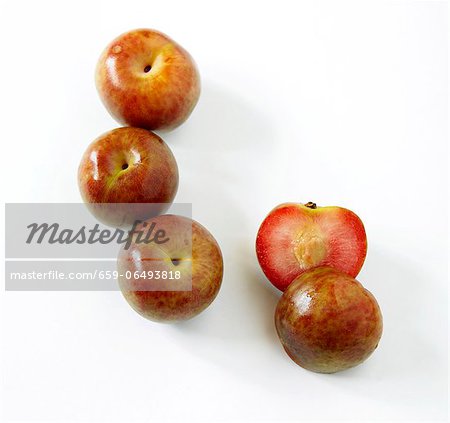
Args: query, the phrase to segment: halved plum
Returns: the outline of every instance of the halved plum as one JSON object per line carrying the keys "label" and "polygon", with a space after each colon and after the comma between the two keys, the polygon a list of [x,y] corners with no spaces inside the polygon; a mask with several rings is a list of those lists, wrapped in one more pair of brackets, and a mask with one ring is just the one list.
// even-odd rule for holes
{"label": "halved plum", "polygon": [[284,203],[273,209],[264,220],[259,229],[256,240],[256,254],[261,267],[265,275],[273,285],[283,292],[293,280],[309,269],[321,266],[329,266],[352,277],[357,276],[365,260],[367,249],[367,240],[363,223],[357,215],[348,209],[334,206],[324,207],[317,207],[315,203],[309,202],[305,204],[295,203]]}

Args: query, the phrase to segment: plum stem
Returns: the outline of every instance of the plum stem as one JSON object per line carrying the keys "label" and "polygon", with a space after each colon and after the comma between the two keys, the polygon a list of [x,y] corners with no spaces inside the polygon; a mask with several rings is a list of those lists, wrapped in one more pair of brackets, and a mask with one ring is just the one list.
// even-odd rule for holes
{"label": "plum stem", "polygon": [[316,203],[312,202],[306,202],[308,203],[304,204],[304,206],[312,209],[316,209],[317,207]]}

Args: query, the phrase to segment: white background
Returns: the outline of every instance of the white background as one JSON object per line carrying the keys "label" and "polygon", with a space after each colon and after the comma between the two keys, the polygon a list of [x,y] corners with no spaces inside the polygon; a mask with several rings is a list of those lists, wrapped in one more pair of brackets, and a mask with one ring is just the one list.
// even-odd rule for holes
{"label": "white background", "polygon": [[[1,1],[0,24],[1,189],[3,202],[80,202],[76,179],[77,165],[86,146],[101,133],[118,126],[102,107],[94,87],[93,72],[99,53],[113,37],[138,26],[161,29],[190,51],[201,70],[203,90],[199,104],[187,123],[163,137],[174,151],[181,172],[177,202],[193,202],[194,217],[212,232],[222,247],[226,267],[221,294],[207,311],[189,322],[170,326],[146,321],[131,310],[118,292],[1,292],[3,404],[4,419],[35,420],[177,421],[364,420],[446,420],[447,406],[447,18],[447,2],[391,1],[272,1],[105,1],[83,5],[79,2]],[[384,334],[378,349],[365,364],[336,375],[315,375],[296,366],[281,349],[272,321],[278,294],[264,278],[255,258],[254,241],[259,224],[271,208],[283,201],[316,202],[320,205],[340,205],[354,210],[365,223],[369,241],[368,258],[358,278],[378,299],[384,315]]]}

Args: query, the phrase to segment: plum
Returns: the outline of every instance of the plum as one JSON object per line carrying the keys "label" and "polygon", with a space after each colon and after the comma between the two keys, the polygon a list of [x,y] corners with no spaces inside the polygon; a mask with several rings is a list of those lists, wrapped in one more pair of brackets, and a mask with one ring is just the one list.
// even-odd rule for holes
{"label": "plum", "polygon": [[[199,223],[186,217],[174,215],[161,215],[143,222],[136,230],[129,249],[125,244],[119,253],[118,262],[119,286],[126,300],[135,311],[149,320],[168,323],[190,319],[199,314],[211,304],[219,292],[223,275],[223,259],[219,245],[210,232]],[[144,233],[148,227],[153,227],[160,236],[155,242],[139,242],[140,233]]]}
{"label": "plum", "polygon": [[382,315],[378,304],[374,296],[352,277],[330,267],[318,267],[304,273],[295,279],[284,292],[277,305],[275,313],[275,326],[282,345],[291,359],[301,367],[318,373],[333,373],[353,367],[365,361],[377,347],[382,333]]}
{"label": "plum", "polygon": [[266,276],[272,284],[282,291],[298,276],[309,269],[321,266],[330,266],[353,277],[357,276],[365,260],[367,249],[367,242],[365,230],[362,222],[356,214],[347,209],[335,206],[317,207],[315,203],[309,202],[305,204],[295,203],[284,203],[274,208],[264,220],[259,229],[256,241],[256,252],[259,263]]}

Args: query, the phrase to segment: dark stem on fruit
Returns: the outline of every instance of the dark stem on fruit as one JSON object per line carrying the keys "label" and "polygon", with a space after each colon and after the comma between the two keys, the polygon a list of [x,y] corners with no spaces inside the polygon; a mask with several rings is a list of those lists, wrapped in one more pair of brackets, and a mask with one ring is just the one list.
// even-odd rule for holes
{"label": "dark stem on fruit", "polygon": [[309,202],[305,204],[305,208],[306,207],[313,209],[316,209],[317,207],[316,203],[310,202]]}
{"label": "dark stem on fruit", "polygon": [[126,170],[128,168],[128,164],[126,163],[125,162],[122,166],[122,170]]}
{"label": "dark stem on fruit", "polygon": [[171,260],[173,265],[176,266],[178,266],[180,264],[181,260],[181,259],[176,258],[172,258]]}
{"label": "dark stem on fruit", "polygon": [[144,72],[147,73],[151,70],[151,66],[149,65],[148,65],[144,68]]}

